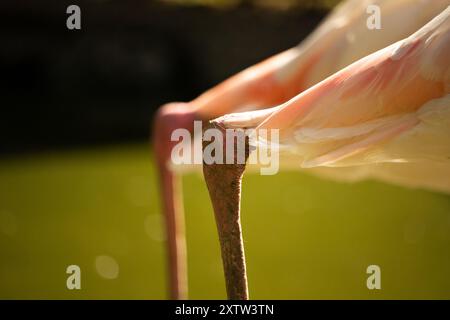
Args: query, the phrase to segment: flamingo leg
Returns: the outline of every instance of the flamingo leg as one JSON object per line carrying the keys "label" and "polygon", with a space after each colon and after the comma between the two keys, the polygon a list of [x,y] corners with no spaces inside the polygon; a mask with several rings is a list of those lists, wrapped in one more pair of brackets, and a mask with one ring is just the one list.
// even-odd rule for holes
{"label": "flamingo leg", "polygon": [[169,282],[169,293],[171,299],[182,300],[187,298],[188,287],[187,282],[186,250],[185,231],[184,214],[182,198],[182,187],[181,178],[165,168],[160,168],[160,184],[162,192],[162,197],[166,231],[168,248]]}
{"label": "flamingo leg", "polygon": [[174,143],[170,138],[173,131],[178,128],[188,128],[192,127],[195,116],[187,107],[182,104],[173,103],[164,106],[158,112],[155,117],[153,133],[153,146],[154,146],[161,193],[162,207],[164,215],[167,238],[168,264],[169,280],[169,293],[171,299],[187,299],[188,287],[187,273],[185,227],[182,193],[181,177],[168,168],[171,160],[171,151]]}
{"label": "flamingo leg", "polygon": [[[241,186],[242,178],[245,168],[245,164],[238,164],[234,161],[235,164],[206,164],[204,161],[203,168],[204,177],[208,188],[214,211],[219,238],[227,291],[228,299],[233,300],[248,300],[248,290],[246,268],[240,213]],[[226,145],[226,141],[225,129],[216,123],[212,122],[209,127],[219,129],[222,133],[224,149]],[[248,139],[245,144],[245,160],[248,156]],[[207,145],[204,141],[203,148]]]}

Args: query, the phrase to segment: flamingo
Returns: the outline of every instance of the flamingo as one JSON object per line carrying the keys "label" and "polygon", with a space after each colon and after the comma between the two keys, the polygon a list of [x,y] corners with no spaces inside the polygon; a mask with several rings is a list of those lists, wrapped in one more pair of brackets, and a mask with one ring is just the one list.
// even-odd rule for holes
{"label": "flamingo", "polygon": [[[448,135],[438,138],[440,148],[434,149],[433,144],[425,143],[422,149],[417,149],[413,138],[405,138],[408,132],[412,136],[431,114],[425,102],[439,97],[448,90],[448,82],[443,81],[445,74],[434,68],[445,69],[448,47],[442,25],[437,26],[436,20],[409,36],[449,5],[449,0],[420,1],[416,0],[390,1],[386,0],[370,1],[348,0],[337,6],[317,29],[298,46],[281,53],[243,71],[201,95],[189,103],[169,103],[159,109],[154,122],[153,140],[162,193],[162,201],[168,238],[170,298],[184,300],[187,296],[186,256],[184,230],[184,218],[179,170],[171,162],[171,152],[176,142],[170,140],[172,131],[178,128],[193,130],[194,120],[211,121],[210,126],[222,130],[236,128],[279,129],[281,142],[288,150],[281,152],[283,164],[309,170],[336,179],[358,180],[369,176],[398,184],[420,186],[449,191],[448,183],[442,173],[448,169],[447,164],[438,161],[431,167],[408,161],[428,154],[431,159],[442,157]],[[204,165],[203,170],[215,213],[224,264],[228,297],[234,299],[248,299],[248,294],[239,213],[241,179],[246,164],[233,166]],[[382,11],[382,30],[368,30],[366,24],[368,4],[377,4]],[[339,101],[341,94],[352,102],[345,104]],[[440,30],[433,36],[429,36],[429,30]],[[444,96],[438,104],[443,105],[448,101]],[[436,45],[424,46],[424,40]],[[404,80],[409,85],[400,86]]]}

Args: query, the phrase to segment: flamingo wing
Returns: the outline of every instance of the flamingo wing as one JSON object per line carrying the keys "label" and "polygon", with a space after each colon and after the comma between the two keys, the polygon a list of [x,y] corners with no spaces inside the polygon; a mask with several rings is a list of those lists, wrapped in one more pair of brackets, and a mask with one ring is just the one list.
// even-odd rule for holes
{"label": "flamingo wing", "polygon": [[[301,168],[363,166],[374,165],[379,169],[381,163],[421,163],[422,168],[437,162],[449,169],[450,149],[450,58],[450,7],[449,7],[418,31],[407,38],[374,53],[354,63],[281,105],[263,112],[227,115],[218,119],[227,127],[266,129],[278,129],[280,134],[279,145],[284,146],[283,151],[289,153],[289,158],[295,157]],[[379,174],[365,168],[361,177],[374,176],[380,177],[384,174]]]}
{"label": "flamingo wing", "polygon": [[[256,129],[280,129],[281,144],[290,145],[292,150],[303,157],[302,167],[351,165],[368,162],[399,161],[394,157],[375,157],[373,152],[375,147],[416,127],[434,114],[438,117],[447,116],[448,100],[447,96],[450,92],[450,11],[450,7],[421,29],[409,37],[362,59],[347,67],[285,103],[264,120]],[[359,159],[354,157],[355,154],[363,154]],[[402,160],[408,160],[409,155],[405,154]],[[370,158],[363,152],[370,153]],[[351,158],[352,162],[344,161]]]}

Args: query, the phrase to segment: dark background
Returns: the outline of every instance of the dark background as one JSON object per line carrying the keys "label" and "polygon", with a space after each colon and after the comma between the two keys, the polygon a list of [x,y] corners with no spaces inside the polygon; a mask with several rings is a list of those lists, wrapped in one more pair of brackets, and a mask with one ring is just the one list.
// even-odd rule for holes
{"label": "dark background", "polygon": [[[0,154],[26,152],[86,145],[95,145],[148,139],[152,115],[161,104],[172,101],[188,101],[233,74],[263,59],[298,44],[326,14],[325,10],[313,6],[293,7],[288,10],[276,10],[258,5],[253,2],[242,1],[233,6],[223,8],[195,5],[190,6],[153,1],[4,1],[0,3],[1,18],[0,23],[0,71],[1,79]],[[81,9],[81,30],[67,30],[66,25],[66,7],[76,3]]]}

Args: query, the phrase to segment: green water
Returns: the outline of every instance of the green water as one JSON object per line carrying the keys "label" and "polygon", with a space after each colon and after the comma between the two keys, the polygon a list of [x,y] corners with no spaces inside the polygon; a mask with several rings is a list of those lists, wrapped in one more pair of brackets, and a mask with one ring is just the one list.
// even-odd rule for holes
{"label": "green water", "polygon": [[[322,180],[302,173],[295,172],[269,176],[249,175],[245,177],[242,208],[250,294],[252,298],[300,299],[335,298],[339,299],[420,298],[450,298],[450,197],[443,194],[401,188],[371,181],[355,184],[344,184]],[[166,297],[166,282],[164,241],[155,176],[148,147],[144,144],[0,159],[0,298],[81,298],[162,299]],[[215,225],[205,186],[200,175],[192,174],[184,177],[190,298],[211,299],[226,298]],[[81,290],[67,290],[66,285],[66,267],[72,263],[81,267]],[[366,286],[366,268],[373,263],[381,268],[381,290],[368,290]]]}

